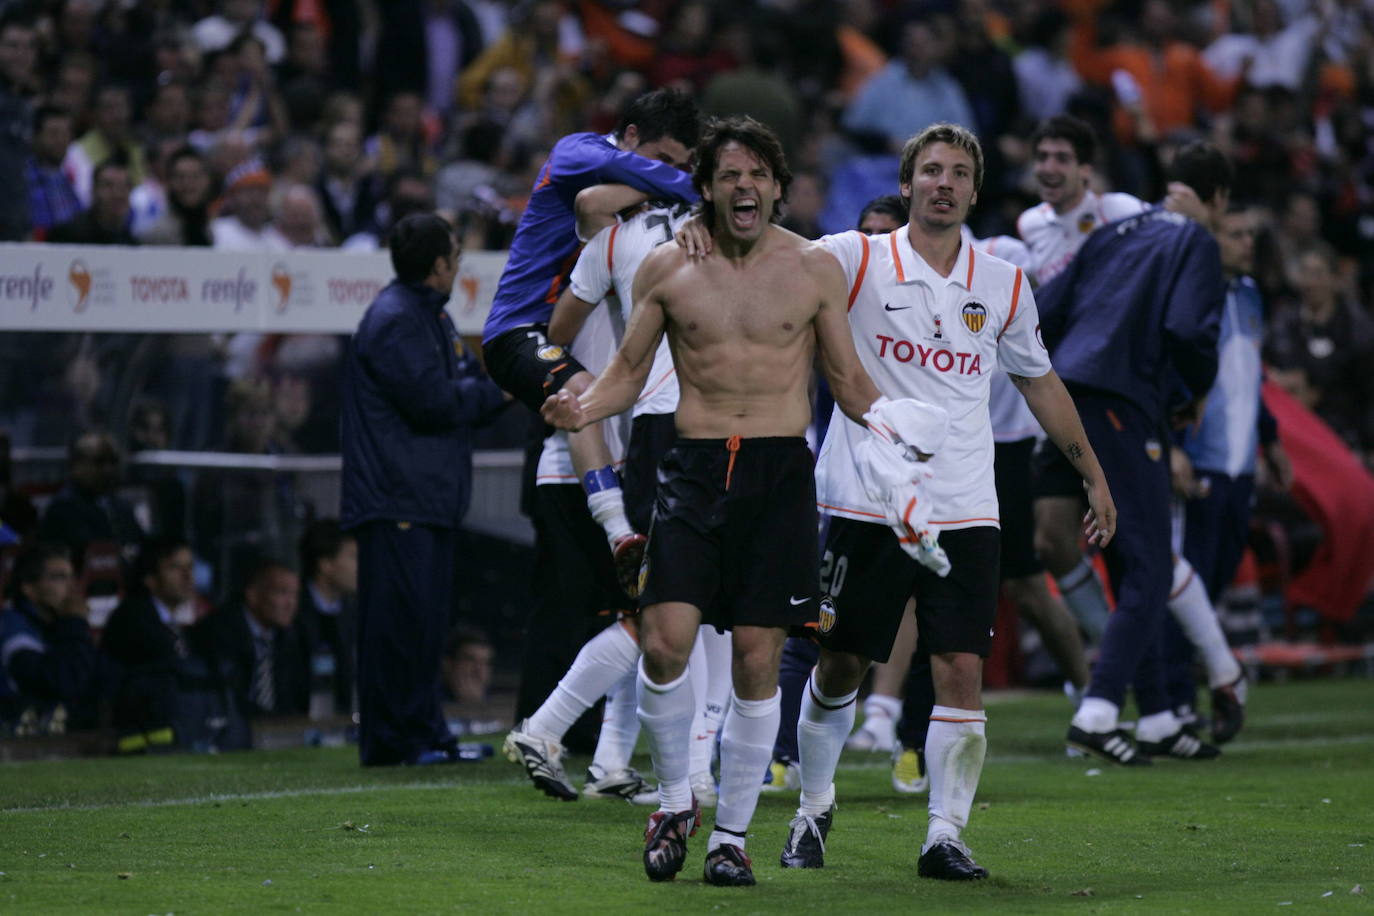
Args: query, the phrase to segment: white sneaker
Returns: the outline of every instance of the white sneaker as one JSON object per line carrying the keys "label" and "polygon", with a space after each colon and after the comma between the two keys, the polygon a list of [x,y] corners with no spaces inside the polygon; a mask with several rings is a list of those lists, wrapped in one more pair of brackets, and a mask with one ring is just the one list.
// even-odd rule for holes
{"label": "white sneaker", "polygon": [[507,736],[503,744],[503,750],[509,761],[522,765],[534,785],[551,797],[569,801],[577,799],[578,794],[567,778],[562,761],[563,747],[557,742],[525,732],[529,720],[522,720]]}

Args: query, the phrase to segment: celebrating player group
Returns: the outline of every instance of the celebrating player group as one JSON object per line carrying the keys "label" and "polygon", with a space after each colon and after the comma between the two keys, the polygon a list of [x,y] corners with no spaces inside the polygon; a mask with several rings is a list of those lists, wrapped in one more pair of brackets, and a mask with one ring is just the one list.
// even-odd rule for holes
{"label": "celebrating player group", "polygon": [[[874,662],[888,662],[911,603],[934,700],[920,754],[929,781],[928,831],[918,853],[918,875],[965,881],[986,877],[964,840],[987,746],[982,660],[990,653],[1005,543],[993,456],[1013,455],[1031,478],[1029,451],[995,451],[989,389],[1003,374],[1046,441],[1036,462],[1054,466],[1072,487],[1059,495],[1074,513],[1070,575],[1087,547],[1105,552],[1118,583],[1118,608],[1067,738],[1074,747],[1125,765],[1147,761],[1152,754],[1199,759],[1216,755],[1179,719],[1144,721],[1135,743],[1117,726],[1126,686],[1135,686],[1142,710],[1156,699],[1141,679],[1164,652],[1167,592],[1140,585],[1152,576],[1167,585],[1174,554],[1169,551],[1167,449],[1161,506],[1145,502],[1159,496],[1158,439],[1171,413],[1182,413],[1161,386],[1164,376],[1187,385],[1186,404],[1201,404],[1216,371],[1216,339],[1224,296],[1219,258],[1209,230],[1225,211],[1226,172],[1212,182],[1178,175],[1166,208],[1097,199],[1071,141],[1077,128],[1042,129],[1033,144],[1045,203],[1022,218],[1029,247],[1009,245],[1021,267],[989,253],[998,246],[976,242],[964,228],[984,180],[980,141],[966,127],[934,123],[906,142],[894,185],[906,209],[906,225],[874,236],[853,230],[810,242],[777,225],[791,177],[777,136],[747,116],[711,120],[701,128],[686,96],[661,89],[633,103],[615,134],[577,134],[559,141],[538,181],[514,244],[485,336],[488,364],[495,379],[555,427],[540,465],[540,532],[570,604],[619,612],[620,621],[588,642],[548,698],[507,736],[505,751],[547,795],[574,800],[579,794],[563,769],[563,733],[602,695],[609,696],[600,743],[582,793],[655,805],[644,831],[643,870],[655,882],[673,879],[686,865],[689,841],[713,803],[716,818],[705,842],[704,881],[723,887],[755,884],[746,839],[780,728],[796,731],[801,805],[789,824],[777,826],[782,868],[822,868],[826,857],[863,856],[857,840],[827,844],[837,808],[836,766],[854,723],[860,681]],[[1138,299],[1111,304],[1114,314],[1092,319],[1125,335],[1092,340],[1081,317],[1094,264],[1077,265],[1074,256],[1114,207],[1146,221],[1135,234],[1153,251],[1170,251]],[[778,666],[789,635],[820,644],[815,666],[786,722]],[[817,457],[807,442],[817,369],[835,400]],[[628,764],[642,728],[657,779],[656,790]],[[1131,557],[1121,558],[1113,494],[1131,493],[1122,533]],[[1031,283],[1062,275],[1040,293],[1052,306],[1042,318]],[[1235,720],[1235,673],[1217,674]],[[1031,544],[1030,513],[1017,511],[1018,537]]]}

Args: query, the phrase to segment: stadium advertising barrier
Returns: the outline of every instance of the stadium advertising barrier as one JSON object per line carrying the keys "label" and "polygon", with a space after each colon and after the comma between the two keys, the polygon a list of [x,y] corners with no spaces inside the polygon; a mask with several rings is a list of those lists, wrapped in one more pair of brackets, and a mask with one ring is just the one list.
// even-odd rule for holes
{"label": "stadium advertising barrier", "polygon": [[[326,249],[279,252],[223,252],[208,249],[27,244],[0,244],[0,331],[148,332],[197,333],[253,331],[273,333],[351,333],[376,294],[395,277],[386,251],[357,253]],[[506,258],[505,252],[465,252],[448,310],[461,334],[480,335]]]}

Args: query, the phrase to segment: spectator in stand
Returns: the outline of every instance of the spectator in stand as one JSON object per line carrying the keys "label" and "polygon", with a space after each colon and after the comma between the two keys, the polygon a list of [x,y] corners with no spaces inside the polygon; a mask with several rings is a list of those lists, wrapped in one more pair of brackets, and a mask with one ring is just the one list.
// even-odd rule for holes
{"label": "spectator in stand", "polygon": [[[268,470],[203,470],[197,477],[192,500],[192,523],[197,553],[214,567],[219,605],[243,579],[244,572],[262,555],[288,556],[295,551],[302,518],[307,515],[307,507],[298,496],[293,474]],[[263,379],[249,375],[233,381],[226,397],[228,417],[225,438],[216,450],[249,455],[281,455],[271,385]]]}
{"label": "spectator in stand", "polygon": [[309,663],[301,633],[293,625],[297,614],[299,582],[297,574],[282,562],[261,558],[250,570],[243,585],[239,601],[203,618],[186,634],[191,650],[210,662],[211,670],[227,671],[238,708],[252,718],[282,715],[299,715],[307,712],[309,695]]}
{"label": "spectator in stand", "polygon": [[25,173],[28,184],[28,199],[31,224],[35,238],[42,241],[52,227],[74,220],[81,212],[83,208],[70,179],[62,167],[66,152],[73,139],[73,122],[70,114],[60,109],[45,106],[38,109],[34,117],[32,154],[26,166]]}
{"label": "spectator in stand", "polygon": [[7,12],[0,19],[0,241],[18,241],[27,239],[31,233],[27,189],[25,185],[25,163],[30,153],[31,129],[33,117],[32,102],[38,83],[37,71],[38,33],[32,22]]}
{"label": "spectator in stand", "polygon": [[496,164],[501,148],[504,131],[499,125],[492,122],[477,121],[466,128],[461,137],[462,157],[442,167],[435,180],[435,203],[437,209],[458,214],[460,227],[468,211],[475,209],[474,198],[483,187],[490,188],[500,183],[502,173]]}
{"label": "spectator in stand", "polygon": [[46,237],[52,243],[133,246],[139,243],[129,230],[131,216],[130,197],[132,190],[130,166],[119,156],[101,162],[96,168],[93,177],[93,190],[90,208],[70,221],[52,228]]}
{"label": "spectator in stand", "polygon": [[1288,195],[1283,205],[1277,229],[1277,247],[1283,255],[1285,281],[1291,286],[1299,273],[1300,260],[1308,251],[1325,244],[1321,236],[1322,218],[1320,204],[1316,196],[1309,191],[1295,190]]}
{"label": "spectator in stand", "polygon": [[1273,368],[1270,377],[1326,421],[1356,452],[1369,459],[1374,450],[1374,374],[1369,367],[1374,361],[1374,323],[1356,303],[1347,301],[1340,291],[1335,253],[1323,244],[1309,248],[1300,255],[1294,283],[1300,295],[1299,304],[1275,315],[1266,335],[1266,358]]}
{"label": "spectator in stand", "polygon": [[288,134],[289,124],[285,107],[275,87],[275,77],[268,63],[263,42],[251,34],[242,34],[235,39],[219,58],[227,73],[232,91],[230,103],[230,116],[234,124],[262,131],[271,137],[279,138]]}
{"label": "spectator in stand", "polygon": [[433,207],[431,184],[419,173],[406,169],[393,173],[387,183],[384,201],[377,207],[367,228],[344,241],[342,248],[351,251],[378,251],[389,237],[391,229],[408,215],[432,211]]}
{"label": "spectator in stand", "polygon": [[135,584],[130,594],[116,607],[106,623],[101,640],[100,652],[116,664],[120,674],[114,697],[114,724],[121,734],[121,750],[129,751],[173,743],[179,666],[189,652],[183,635],[184,624],[195,616],[194,558],[189,544],[180,538],[160,537],[149,538],[140,551],[135,566]]}
{"label": "spectator in stand", "polygon": [[129,503],[116,494],[121,478],[121,457],[114,438],[104,430],[87,430],[73,437],[68,449],[69,479],[48,504],[39,527],[39,540],[65,545],[78,571],[84,571],[88,548],[96,542],[114,546],[114,551],[126,564],[132,562],[146,536]]}
{"label": "spectator in stand", "polygon": [[139,133],[147,143],[152,144],[169,140],[184,143],[192,125],[191,92],[186,84],[172,79],[158,84],[144,111],[144,120],[140,127]]}
{"label": "spectator in stand", "polygon": [[1013,60],[1022,111],[1030,119],[1037,122],[1066,113],[1070,99],[1082,89],[1083,81],[1067,57],[1071,23],[1059,9],[1052,7],[1040,13],[1031,24],[1022,49]]}
{"label": "spectator in stand", "polygon": [[[461,108],[470,110],[479,106],[490,75],[498,69],[512,67],[523,77],[525,86],[533,87],[541,74],[552,73],[576,60],[582,49],[582,34],[575,18],[565,15],[563,5],[555,0],[536,0],[513,10],[505,33],[483,51],[481,55],[462,71],[455,83],[454,98]],[[573,86],[572,97],[585,97],[585,87]]]}
{"label": "spectator in stand", "polygon": [[57,68],[54,80],[46,96],[46,104],[70,112],[74,119],[74,135],[82,135],[89,127],[89,118],[92,96],[97,76],[97,62],[88,54],[73,52],[62,56]]}
{"label": "spectator in stand", "polygon": [[167,171],[167,205],[160,219],[146,230],[138,239],[142,244],[200,247],[209,247],[213,244],[209,216],[209,204],[211,189],[211,178],[204,157],[191,146],[184,145],[170,156]]}
{"label": "spectator in stand", "polygon": [[331,242],[323,220],[322,208],[317,194],[311,187],[301,184],[296,184],[286,188],[277,201],[274,227],[280,235],[288,249],[329,247]]}
{"label": "spectator in stand", "polygon": [[901,58],[891,62],[867,83],[847,109],[842,124],[848,131],[880,137],[890,151],[897,152],[906,140],[932,123],[942,121],[974,128],[976,121],[964,90],[945,68],[945,52],[936,26],[928,16],[907,21],[902,30]]}
{"label": "spectator in stand", "polygon": [[273,65],[281,63],[286,53],[286,42],[278,29],[262,17],[262,0],[223,0],[218,4],[220,13],[205,18],[196,23],[192,29],[192,35],[199,49],[206,54],[226,49],[238,37],[246,32],[256,38],[264,48],[267,62]]}
{"label": "spectator in stand", "polygon": [[[30,539],[38,527],[38,514],[28,496],[18,487],[14,485],[12,475],[12,461],[10,433],[0,428],[0,523],[9,533],[0,547],[12,546],[10,539],[17,541]],[[1,556],[0,562],[7,562]]]}
{"label": "spectator in stand", "polygon": [[454,80],[463,69],[480,55],[484,47],[481,26],[469,5],[463,0],[431,0],[421,6],[421,35],[398,33],[394,37],[410,42],[409,51],[420,50],[417,62],[423,66],[426,105],[430,111],[442,114],[452,105]]}
{"label": "spectator in stand", "polygon": [[77,587],[70,555],[65,547],[41,542],[28,549],[16,561],[12,575],[11,602],[0,614],[0,733],[9,736],[61,734],[69,728],[92,727],[95,723],[101,671],[86,615],[86,605]]}
{"label": "spectator in stand", "polygon": [[719,73],[732,69],[737,64],[729,52],[717,46],[716,11],[713,4],[700,0],[688,0],[677,6],[661,36],[656,53],[648,73],[650,83],[655,86],[685,85],[686,89],[700,91]]}
{"label": "spectator in stand", "polygon": [[781,75],[779,67],[783,54],[779,36],[772,31],[752,30],[747,22],[741,20],[730,27],[725,38],[731,54],[738,62],[737,66],[714,77],[701,95],[701,110],[704,116],[749,115],[769,126],[777,136],[789,161],[795,161],[801,145],[805,114],[796,87]]}
{"label": "spectator in stand", "polygon": [[328,43],[323,29],[316,23],[298,22],[292,25],[288,60],[280,69],[280,94],[287,113],[289,123],[298,129],[313,128],[322,122],[327,98],[338,88],[337,75],[330,71]]}
{"label": "spectator in stand", "polygon": [[377,202],[376,177],[363,153],[361,130],[355,122],[341,119],[328,127],[324,134],[323,167],[317,186],[322,202],[326,221],[331,233],[336,239],[343,240],[366,228]]}
{"label": "spectator in stand", "polygon": [[83,203],[93,205],[94,172],[100,164],[114,158],[122,158],[128,173],[131,189],[144,180],[147,168],[143,151],[134,138],[132,126],[132,104],[130,90],[123,85],[107,84],[96,90],[92,129],[82,136],[69,148],[66,160],[66,168]]}
{"label": "spectator in stand", "polygon": [[1314,4],[1308,11],[1296,16],[1285,26],[1283,14],[1276,0],[1256,0],[1251,7],[1250,32],[1235,31],[1218,38],[1203,51],[1203,60],[1212,71],[1224,79],[1235,79],[1243,75],[1247,84],[1257,88],[1280,86],[1295,92],[1300,91],[1308,75],[1309,63],[1314,50],[1321,44],[1321,35],[1325,29],[1325,14],[1316,12],[1322,7]]}
{"label": "spectator in stand", "polygon": [[335,713],[347,715],[353,712],[356,672],[357,628],[358,546],[354,536],[342,530],[336,519],[318,519],[305,529],[300,542],[300,557],[303,582],[299,598],[298,625],[304,637],[314,672],[320,674],[319,660],[326,655],[330,661]]}
{"label": "spectator in stand", "polygon": [[471,707],[479,706],[487,701],[491,683],[494,649],[485,633],[473,627],[458,624],[450,633],[446,645],[442,663],[442,676],[447,698],[460,704]]}
{"label": "spectator in stand", "polygon": [[[1211,71],[1196,49],[1177,37],[1177,18],[1167,0],[1145,0],[1139,19],[1139,35],[1105,47],[1098,47],[1098,16],[1096,0],[1080,11],[1071,45],[1071,59],[1086,81],[1103,86],[1112,85],[1120,98],[1123,80],[1118,71],[1128,76],[1138,91],[1145,116],[1159,136],[1195,125],[1198,111],[1221,112],[1231,104],[1240,79],[1223,79]],[[1139,122],[1125,111],[1132,101],[1121,97],[1123,110],[1117,111],[1116,132],[1122,143],[1133,142],[1139,131]]]}
{"label": "spectator in stand", "polygon": [[318,184],[323,168],[323,153],[320,144],[311,136],[300,134],[293,134],[278,144],[273,152],[273,172],[277,177],[279,185],[302,185],[313,187]]}
{"label": "spectator in stand", "polygon": [[213,220],[210,226],[214,249],[232,251],[286,251],[290,246],[270,222],[271,214],[269,201],[272,177],[260,159],[252,158],[236,167],[226,178],[225,215]]}
{"label": "spectator in stand", "polygon": [[424,129],[422,102],[418,93],[404,91],[393,94],[384,104],[380,130],[366,141],[364,150],[381,176],[386,177],[401,169],[417,170],[427,178],[437,172],[437,162],[430,152]]}

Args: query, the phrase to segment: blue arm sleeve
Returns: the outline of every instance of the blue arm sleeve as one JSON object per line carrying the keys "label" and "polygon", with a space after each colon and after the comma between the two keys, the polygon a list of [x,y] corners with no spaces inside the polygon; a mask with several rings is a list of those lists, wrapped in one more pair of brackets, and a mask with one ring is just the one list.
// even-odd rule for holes
{"label": "blue arm sleeve", "polygon": [[1219,336],[1221,311],[1225,296],[1225,287],[1217,244],[1207,231],[1194,223],[1180,240],[1180,258],[1167,294],[1164,327],[1166,350],[1184,385],[1196,396],[1211,389],[1218,367],[1217,341]]}
{"label": "blue arm sleeve", "polygon": [[620,183],[628,185],[658,198],[666,198],[691,203],[699,200],[690,175],[664,163],[649,159],[632,152],[613,149],[608,152],[605,159],[594,171],[596,183]]}

